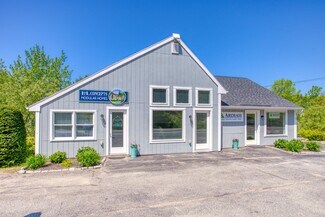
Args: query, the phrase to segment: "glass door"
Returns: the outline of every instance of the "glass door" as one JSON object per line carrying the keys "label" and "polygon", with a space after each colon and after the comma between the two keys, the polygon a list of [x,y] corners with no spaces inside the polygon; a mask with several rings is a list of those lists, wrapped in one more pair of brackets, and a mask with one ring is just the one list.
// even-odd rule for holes
{"label": "glass door", "polygon": [[256,112],[246,112],[246,145],[256,145],[257,143],[257,127],[256,120],[257,116]]}
{"label": "glass door", "polygon": [[126,111],[113,111],[110,111],[110,152],[112,154],[126,154],[126,127]]}
{"label": "glass door", "polygon": [[195,114],[195,139],[196,149],[208,149],[209,147],[209,143],[210,131],[209,133],[210,125],[209,121],[210,111],[197,111]]}

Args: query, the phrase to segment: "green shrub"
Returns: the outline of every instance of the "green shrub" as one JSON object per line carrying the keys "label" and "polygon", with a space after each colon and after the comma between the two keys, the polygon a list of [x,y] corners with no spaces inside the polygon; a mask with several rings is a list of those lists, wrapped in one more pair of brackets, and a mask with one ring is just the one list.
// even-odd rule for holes
{"label": "green shrub", "polygon": [[21,112],[15,110],[7,107],[0,107],[0,167],[5,167],[9,166],[18,165],[25,161],[26,157],[26,131],[24,121]]}
{"label": "green shrub", "polygon": [[66,159],[61,163],[61,167],[62,166],[66,168],[73,166],[72,165],[72,163],[70,159]]}
{"label": "green shrub", "polygon": [[287,145],[289,142],[288,140],[283,139],[279,139],[275,141],[274,144],[274,145],[276,148],[285,149]]}
{"label": "green shrub", "polygon": [[52,163],[62,163],[66,158],[66,152],[56,151],[58,152],[53,153],[49,158]]}
{"label": "green shrub", "polygon": [[304,147],[304,143],[301,141],[294,139],[290,141],[286,144],[285,150],[293,152],[300,152]]}
{"label": "green shrub", "polygon": [[309,141],[311,142],[307,142],[306,145],[307,149],[311,151],[319,152],[320,150],[320,145],[317,143],[313,141]]}
{"label": "green shrub", "polygon": [[28,168],[33,170],[43,166],[44,165],[46,161],[46,157],[44,155],[38,154],[34,156],[30,156],[27,160],[26,163]]}
{"label": "green shrub", "polygon": [[28,136],[26,139],[26,155],[27,157],[31,156],[35,154],[35,138],[31,136]]}
{"label": "green shrub", "polygon": [[100,156],[96,151],[96,150],[90,147],[81,147],[78,151],[76,156],[77,160],[81,166],[85,167],[98,165],[100,160]]}
{"label": "green shrub", "polygon": [[300,129],[299,131],[299,135],[301,135],[301,136],[310,140],[317,141],[324,141],[325,139],[325,131],[318,130],[316,129],[312,130]]}

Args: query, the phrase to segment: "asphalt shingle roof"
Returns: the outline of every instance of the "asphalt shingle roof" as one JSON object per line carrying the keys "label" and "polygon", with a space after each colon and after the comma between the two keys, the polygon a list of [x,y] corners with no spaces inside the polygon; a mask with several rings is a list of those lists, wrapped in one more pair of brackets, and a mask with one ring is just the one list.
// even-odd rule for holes
{"label": "asphalt shingle roof", "polygon": [[216,78],[221,84],[229,93],[222,95],[222,106],[252,106],[273,107],[297,107],[295,104],[285,99],[278,96],[273,92],[246,78],[233,77],[219,76],[215,76]]}

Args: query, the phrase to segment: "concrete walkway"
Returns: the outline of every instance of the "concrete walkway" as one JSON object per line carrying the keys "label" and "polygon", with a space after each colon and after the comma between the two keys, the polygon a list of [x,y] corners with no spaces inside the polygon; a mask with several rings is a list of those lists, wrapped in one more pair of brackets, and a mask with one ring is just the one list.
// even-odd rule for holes
{"label": "concrete walkway", "polygon": [[74,172],[23,175],[13,174],[0,174],[0,216],[21,216],[32,214],[39,216],[238,216],[242,217],[249,216],[325,216],[325,154],[307,155],[300,155],[290,154],[268,147],[247,147],[237,151],[227,150],[220,152],[145,156],[135,159],[128,158],[116,159],[109,159],[107,166],[99,170]]}

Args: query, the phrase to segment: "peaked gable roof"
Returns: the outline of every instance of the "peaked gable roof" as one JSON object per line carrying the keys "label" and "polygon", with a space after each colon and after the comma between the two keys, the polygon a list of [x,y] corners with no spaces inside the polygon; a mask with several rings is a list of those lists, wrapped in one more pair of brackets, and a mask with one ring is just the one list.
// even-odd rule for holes
{"label": "peaked gable roof", "polygon": [[295,104],[277,95],[273,92],[267,89],[247,78],[233,77],[219,76],[215,76],[220,83],[227,89],[228,93],[222,96],[222,106],[227,107],[227,106],[232,107],[230,106],[243,107],[281,107],[285,108],[300,109]]}
{"label": "peaked gable roof", "polygon": [[132,61],[135,59],[140,57],[164,45],[173,41],[177,40],[182,47],[190,56],[202,69],[218,87],[218,93],[222,94],[226,94],[227,92],[223,86],[219,82],[212,74],[204,65],[194,54],[186,45],[180,38],[180,34],[173,34],[172,36],[165,39],[137,52],[132,55],[113,64],[97,72],[92,75],[87,77],[76,83],[71,85],[66,88],[59,91],[54,94],[39,101],[26,108],[30,111],[40,111],[41,106],[50,102],[76,89],[96,79],[110,72],[115,69]]}

